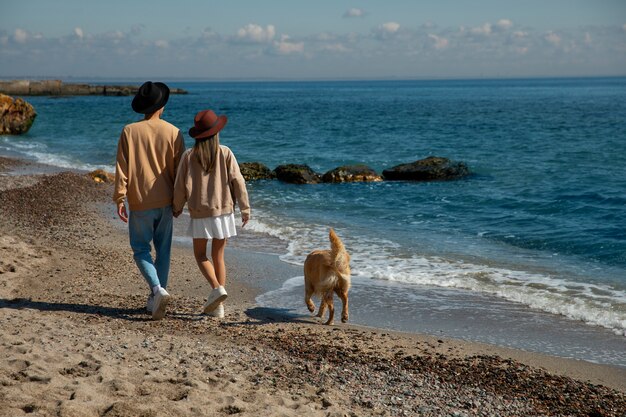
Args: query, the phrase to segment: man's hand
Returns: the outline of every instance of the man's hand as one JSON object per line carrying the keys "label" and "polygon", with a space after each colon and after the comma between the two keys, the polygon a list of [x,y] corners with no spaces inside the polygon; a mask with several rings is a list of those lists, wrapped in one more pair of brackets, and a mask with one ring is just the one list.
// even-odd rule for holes
{"label": "man's hand", "polygon": [[123,222],[127,223],[128,221],[128,216],[125,205],[123,203],[119,205],[117,209],[117,213],[119,217]]}
{"label": "man's hand", "polygon": [[178,218],[182,212],[182,210],[178,210],[180,211],[173,211],[173,217]]}
{"label": "man's hand", "polygon": [[248,214],[242,214],[242,228],[245,227],[249,220],[250,219],[250,215]]}

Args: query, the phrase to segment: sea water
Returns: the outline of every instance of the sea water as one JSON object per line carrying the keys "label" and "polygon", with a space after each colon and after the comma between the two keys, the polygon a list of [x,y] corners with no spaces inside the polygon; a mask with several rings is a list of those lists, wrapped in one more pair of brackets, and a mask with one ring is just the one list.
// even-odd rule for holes
{"label": "sea water", "polygon": [[[306,164],[321,174],[344,164],[366,164],[377,171],[433,155],[465,162],[473,174],[460,180],[422,183],[404,182],[298,185],[261,181],[248,183],[253,215],[243,242],[248,249],[278,253],[283,261],[301,266],[309,250],[328,247],[328,229],[333,226],[352,255],[351,321],[368,325],[471,339],[626,366],[626,78],[585,78],[579,79],[292,82],[251,82],[169,83],[189,91],[188,95],[171,95],[164,118],[182,129],[188,147],[194,143],[187,133],[196,112],[209,107],[230,118],[220,141],[231,148],[240,162],[260,161],[271,168],[288,163]],[[122,126],[139,118],[130,110],[130,97],[28,97],[39,115],[28,135],[17,137],[0,136],[0,152],[67,168],[113,170],[118,139]],[[285,308],[296,314],[305,314],[301,275],[260,296],[257,302],[266,307]]]}

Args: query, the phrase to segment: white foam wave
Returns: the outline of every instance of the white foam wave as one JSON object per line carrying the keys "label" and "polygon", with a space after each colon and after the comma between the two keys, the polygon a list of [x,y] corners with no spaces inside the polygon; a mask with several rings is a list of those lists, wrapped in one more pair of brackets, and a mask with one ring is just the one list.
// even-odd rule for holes
{"label": "white foam wave", "polygon": [[[354,278],[369,278],[411,284],[468,290],[496,296],[543,311],[611,329],[617,334],[626,335],[626,293],[610,286],[580,282],[539,272],[522,271],[487,265],[478,264],[408,253],[395,242],[385,239],[351,235],[350,231],[335,227],[352,256],[351,264]],[[302,266],[306,256],[311,250],[328,247],[328,225],[306,224],[283,218],[279,224],[267,213],[257,210],[254,221],[250,223],[251,230],[269,235],[288,241],[288,252],[280,257],[283,261]]]}
{"label": "white foam wave", "polygon": [[114,167],[107,165],[83,163],[83,162],[73,160],[64,156],[46,153],[34,152],[30,152],[26,154],[37,162],[62,168],[86,171],[91,171],[99,169],[112,173],[115,173]]}
{"label": "white foam wave", "polygon": [[257,296],[255,301],[260,305],[264,306],[268,306],[272,304],[270,300],[274,300],[276,296],[280,295],[281,293],[288,292],[292,289],[302,285],[304,278],[303,276],[297,276],[289,279],[284,282],[280,288],[270,291],[264,293]]}
{"label": "white foam wave", "polygon": [[31,142],[11,140],[3,137],[0,145],[0,149],[8,152],[42,164],[63,168],[76,170],[91,171],[100,169],[114,174],[114,167],[110,165],[94,164],[85,163],[71,158],[64,155],[55,154],[50,152],[45,144],[38,142]]}

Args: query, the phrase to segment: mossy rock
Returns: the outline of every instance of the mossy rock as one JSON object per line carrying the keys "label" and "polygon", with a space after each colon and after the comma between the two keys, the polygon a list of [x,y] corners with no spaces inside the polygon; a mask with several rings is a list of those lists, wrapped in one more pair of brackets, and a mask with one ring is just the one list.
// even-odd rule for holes
{"label": "mossy rock", "polygon": [[357,165],[341,166],[325,173],[322,177],[322,181],[326,183],[362,182],[378,182],[382,181],[382,177],[375,171],[366,165],[359,164]]}
{"label": "mossy rock", "polygon": [[245,162],[238,165],[243,176],[246,181],[263,180],[270,180],[276,177],[274,172],[270,170],[267,166],[261,163],[257,162]]}
{"label": "mossy rock", "polygon": [[88,175],[93,181],[99,183],[113,183],[115,180],[115,176],[112,174],[101,169],[99,169],[88,173]]}
{"label": "mossy rock", "polygon": [[321,182],[321,177],[307,165],[291,164],[284,165],[280,165],[273,170],[277,179],[284,182],[295,184],[315,184]]}
{"label": "mossy rock", "polygon": [[31,127],[37,115],[33,106],[29,103],[20,98],[14,98],[0,93],[0,134],[18,135],[26,133]]}
{"label": "mossy rock", "polygon": [[427,158],[410,163],[398,165],[383,171],[383,176],[385,180],[431,181],[442,180],[451,180],[461,178],[470,174],[469,169],[465,163],[452,161],[447,158],[432,156]]}

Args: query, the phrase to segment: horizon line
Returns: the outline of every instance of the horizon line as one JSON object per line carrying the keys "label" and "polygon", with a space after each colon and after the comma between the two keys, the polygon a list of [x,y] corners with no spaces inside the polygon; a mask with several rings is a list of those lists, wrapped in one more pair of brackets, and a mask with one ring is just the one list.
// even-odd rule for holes
{"label": "horizon line", "polygon": [[134,76],[126,77],[115,76],[111,77],[99,76],[8,76],[0,75],[0,81],[18,80],[37,81],[43,80],[78,81],[136,81],[152,79],[179,82],[352,82],[399,81],[472,81],[481,80],[485,81],[494,80],[527,80],[572,79],[615,78],[626,78],[626,73],[623,74],[585,75],[557,75],[513,76],[469,76],[447,77],[443,76],[405,77],[396,76],[378,77],[305,77],[301,78],[295,77],[181,77],[175,76],[167,77],[138,77]]}

